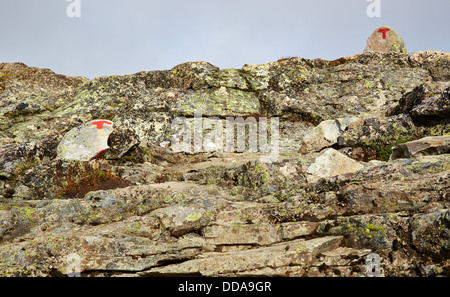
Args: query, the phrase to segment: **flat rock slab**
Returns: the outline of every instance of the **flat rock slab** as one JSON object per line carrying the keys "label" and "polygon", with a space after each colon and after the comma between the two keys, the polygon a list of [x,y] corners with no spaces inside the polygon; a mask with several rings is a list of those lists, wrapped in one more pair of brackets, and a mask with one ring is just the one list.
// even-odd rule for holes
{"label": "flat rock slab", "polygon": [[163,276],[196,275],[209,276],[220,275],[224,276],[241,275],[258,275],[262,269],[269,268],[279,268],[291,266],[306,267],[310,265],[316,255],[337,248],[342,240],[342,236],[329,236],[307,240],[296,240],[278,245],[227,253],[205,253],[204,257],[162,267],[153,268],[149,270],[137,273],[142,276]]}
{"label": "flat rock slab", "polygon": [[390,158],[392,160],[403,158],[414,158],[422,156],[431,155],[437,155],[450,153],[450,135],[445,135],[443,136],[432,136],[409,142],[400,144],[393,148],[393,151]]}
{"label": "flat rock slab", "polygon": [[108,139],[113,130],[113,122],[108,120],[93,120],[74,128],[67,133],[57,147],[57,158],[62,159],[84,161],[89,161],[108,149],[109,149],[108,143]]}
{"label": "flat rock slab", "polygon": [[387,26],[383,26],[376,29],[368,39],[366,49],[365,47],[364,53],[373,52],[379,52],[383,53],[390,52],[406,53],[407,52],[405,43],[398,33],[393,30]]}

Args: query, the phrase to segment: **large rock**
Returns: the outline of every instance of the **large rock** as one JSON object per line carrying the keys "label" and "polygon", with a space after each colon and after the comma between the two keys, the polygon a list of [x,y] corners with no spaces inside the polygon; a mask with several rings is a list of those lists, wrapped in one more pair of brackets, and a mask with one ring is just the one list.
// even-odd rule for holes
{"label": "large rock", "polygon": [[446,135],[444,136],[432,136],[409,142],[397,145],[393,150],[390,159],[393,160],[401,158],[416,158],[420,156],[429,155],[435,155],[446,154],[450,153],[450,135]]}
{"label": "large rock", "polygon": [[5,178],[10,178],[16,173],[19,166],[28,162],[33,162],[32,158],[36,155],[37,147],[35,143],[31,142],[32,143],[17,144],[13,143],[0,146],[0,177]]}
{"label": "large rock", "polygon": [[44,141],[38,142],[33,142],[17,143],[13,142],[0,145],[0,179],[11,179],[17,178],[24,173],[25,170],[39,163],[47,158],[53,158],[56,156],[55,151],[58,139],[48,135],[49,138]]}
{"label": "large rock", "polygon": [[406,93],[400,100],[397,106],[388,111],[388,115],[394,115],[404,113],[410,114],[416,120],[427,122],[433,120],[445,119],[450,113],[450,82],[428,82],[415,88],[410,92]]}
{"label": "large rock", "polygon": [[301,150],[302,153],[306,153],[323,149],[325,147],[329,147],[337,143],[338,138],[346,129],[349,124],[358,120],[357,118],[345,118],[343,119],[331,120],[323,121],[317,126],[309,133],[303,138],[303,144]]}
{"label": "large rock", "polygon": [[88,161],[98,156],[109,148],[108,143],[108,139],[113,130],[113,122],[106,120],[93,120],[74,128],[67,133],[62,140],[57,149],[57,157],[60,159]]}
{"label": "large rock", "polygon": [[109,137],[108,141],[110,145],[109,150],[105,154],[105,159],[118,159],[122,158],[127,155],[135,149],[140,143],[140,139],[138,135],[136,135],[132,129],[124,127],[116,127],[112,132]]}
{"label": "large rock", "polygon": [[398,35],[399,34],[387,26],[383,26],[376,29],[368,39],[366,49],[365,47],[364,53],[373,52],[379,52],[383,53],[390,52],[406,53],[406,46],[404,40]]}
{"label": "large rock", "polygon": [[308,177],[308,181],[315,181],[321,178],[331,177],[355,172],[365,167],[363,165],[356,161],[335,150],[331,148],[324,151],[307,170],[307,173],[313,175]]}

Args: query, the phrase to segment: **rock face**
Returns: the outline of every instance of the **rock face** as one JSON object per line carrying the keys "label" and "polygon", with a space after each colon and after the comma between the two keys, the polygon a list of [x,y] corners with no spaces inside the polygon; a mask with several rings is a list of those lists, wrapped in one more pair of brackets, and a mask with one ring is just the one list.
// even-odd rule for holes
{"label": "rock face", "polygon": [[407,52],[405,43],[403,39],[394,30],[387,26],[383,26],[376,29],[368,39],[366,49],[365,47],[364,53],[373,52],[379,52],[383,53],[390,52],[406,53]]}
{"label": "rock face", "polygon": [[[377,254],[381,262],[380,276],[449,276],[449,229],[450,173],[448,98],[450,82],[450,53],[431,51],[405,54],[399,41],[399,50],[384,52],[368,52],[332,61],[291,58],[260,65],[245,65],[240,69],[221,69],[206,62],[188,62],[169,70],[141,72],[132,75],[100,77],[90,80],[78,77],[68,77],[21,64],[0,64],[0,272],[1,276],[65,276],[77,271],[83,276],[366,276],[368,255]],[[244,131],[251,132],[249,123],[266,124],[269,132],[275,117],[279,120],[279,154],[274,162],[261,162],[263,151],[216,151],[183,153],[172,150],[171,138],[179,132],[173,122],[182,117],[191,132],[209,145],[207,135],[215,130],[208,122],[224,123],[230,119],[244,122]],[[109,150],[90,161],[93,156],[61,158],[73,143],[65,141],[81,127],[96,133],[110,126],[107,122],[114,123],[114,129],[101,137],[102,147],[92,150],[96,153],[107,146]],[[380,44],[393,42],[394,31],[386,31],[386,41],[380,32],[375,32]],[[81,146],[94,145],[93,140],[86,136]],[[258,125],[258,141],[263,141],[261,129]],[[200,109],[204,119],[193,118]],[[195,128],[198,124],[205,129],[199,134]],[[266,141],[275,138],[268,132]]]}

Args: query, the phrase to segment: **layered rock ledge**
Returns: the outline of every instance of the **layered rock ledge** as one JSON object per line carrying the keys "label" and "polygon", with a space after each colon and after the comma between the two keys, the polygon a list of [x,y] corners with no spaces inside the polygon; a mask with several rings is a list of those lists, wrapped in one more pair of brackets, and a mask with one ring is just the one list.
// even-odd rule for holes
{"label": "layered rock ledge", "polygon": [[[19,63],[0,65],[0,276],[65,276],[72,272],[70,255],[79,255],[81,276],[366,276],[366,257],[373,252],[381,257],[381,276],[422,276],[449,275],[450,233],[450,151],[449,134],[450,54],[435,51],[408,53],[366,53],[335,60],[291,58],[260,65],[245,65],[240,69],[220,69],[206,62],[188,62],[169,70],[141,72],[132,75],[100,77],[93,79],[65,76]],[[279,117],[279,159],[272,163],[261,162],[261,153],[175,153],[169,144],[174,133],[171,125],[176,116],[191,119],[199,108],[203,115],[225,121],[227,117]],[[108,142],[109,150],[92,161],[73,161],[57,158],[57,146],[70,130],[97,118],[115,122]]]}

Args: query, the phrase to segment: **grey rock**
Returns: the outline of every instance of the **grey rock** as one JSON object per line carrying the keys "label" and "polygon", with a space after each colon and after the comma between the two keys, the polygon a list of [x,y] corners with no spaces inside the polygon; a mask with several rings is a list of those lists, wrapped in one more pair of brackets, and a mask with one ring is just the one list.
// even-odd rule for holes
{"label": "grey rock", "polygon": [[89,161],[105,151],[109,148],[108,143],[108,139],[113,130],[113,122],[106,120],[93,120],[74,128],[67,133],[61,141],[57,148],[57,158],[60,159],[84,161]]}
{"label": "grey rock", "polygon": [[330,177],[336,176],[355,172],[365,167],[358,162],[331,148],[324,151],[315,161],[315,162],[308,167],[307,173],[312,176],[308,176],[308,181],[311,182],[316,181],[321,178]]}
{"label": "grey rock", "polygon": [[[366,276],[365,259],[369,253],[378,253],[384,276],[448,275],[448,209],[450,178],[450,154],[420,155],[423,148],[411,145],[410,150],[420,152],[414,157],[388,160],[392,147],[426,137],[450,134],[447,103],[450,78],[450,54],[434,51],[410,53],[391,51],[365,53],[330,61],[321,59],[288,58],[259,65],[245,65],[240,69],[221,69],[206,62],[188,62],[163,71],[143,71],[132,75],[99,77],[94,79],[74,78],[19,64],[0,64],[0,76],[6,77],[0,93],[0,276],[63,276],[69,273],[69,254],[79,255],[81,276]],[[219,152],[177,153],[171,150],[172,120],[182,116],[191,121],[196,109],[201,109],[203,117],[218,116],[222,122],[228,117],[278,117],[280,125],[280,153],[276,162],[262,163],[260,152],[231,153]],[[111,119],[115,128],[104,143],[110,147],[99,161],[56,160],[57,146],[70,130],[96,119]],[[85,179],[82,167],[93,165],[94,179]],[[299,150],[310,136],[311,149],[300,155]],[[74,195],[63,195],[66,186],[76,190]],[[332,149],[346,153],[346,157]]]}
{"label": "grey rock", "polygon": [[322,121],[322,122],[303,138],[303,145],[300,151],[303,153],[318,151],[325,147],[329,147],[337,143],[338,138],[346,129],[349,124],[358,120],[357,118],[340,118],[342,119]]}

